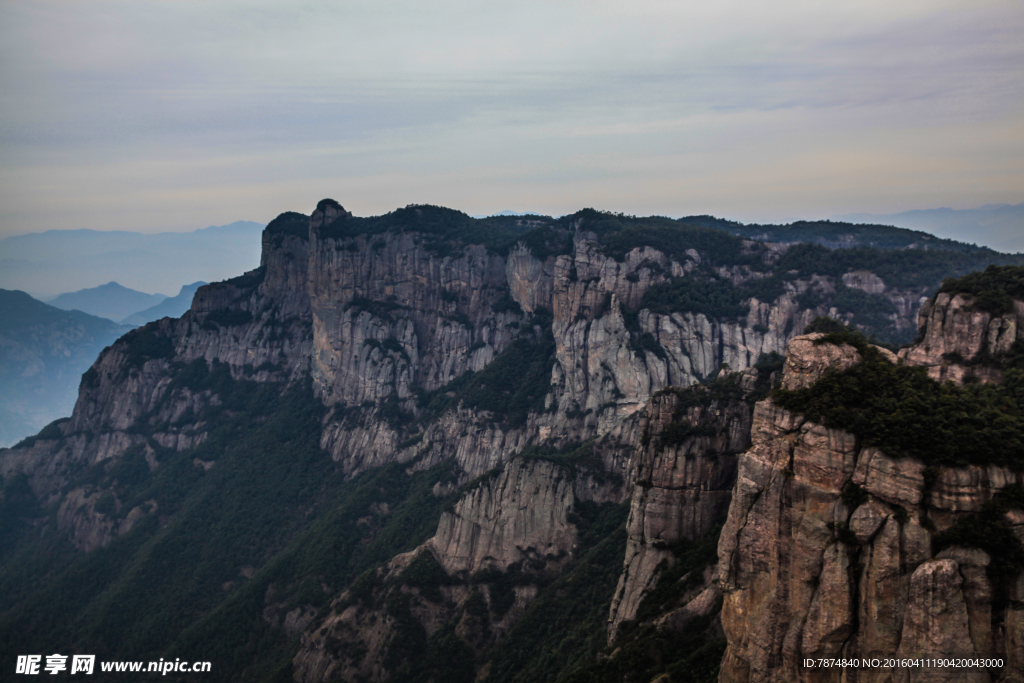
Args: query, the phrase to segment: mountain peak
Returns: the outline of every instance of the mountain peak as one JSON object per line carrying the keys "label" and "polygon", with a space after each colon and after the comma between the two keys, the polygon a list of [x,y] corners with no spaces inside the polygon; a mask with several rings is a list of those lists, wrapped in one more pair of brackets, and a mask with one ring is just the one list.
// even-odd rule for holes
{"label": "mountain peak", "polygon": [[325,198],[319,202],[310,219],[310,226],[316,228],[327,225],[340,218],[352,217],[352,213],[347,211],[336,201],[329,198]]}
{"label": "mountain peak", "polygon": [[136,312],[156,305],[169,297],[163,294],[149,294],[125,287],[114,280],[103,285],[62,294],[50,301],[50,305],[65,310],[79,310],[89,314],[117,321]]}

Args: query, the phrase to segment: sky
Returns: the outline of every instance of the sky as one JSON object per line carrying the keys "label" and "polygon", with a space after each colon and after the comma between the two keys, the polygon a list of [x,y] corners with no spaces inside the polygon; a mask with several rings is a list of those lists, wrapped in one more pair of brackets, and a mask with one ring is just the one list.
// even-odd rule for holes
{"label": "sky", "polygon": [[374,215],[414,203],[441,204],[478,216],[508,209],[558,215],[588,207],[640,215],[711,214],[750,223],[940,207],[963,208],[1024,201],[1024,8],[1020,0],[853,0],[587,1],[556,0],[393,2],[0,1],[0,237],[53,229],[182,231],[240,220],[266,222],[287,209],[310,213],[319,199],[331,196],[357,215]]}

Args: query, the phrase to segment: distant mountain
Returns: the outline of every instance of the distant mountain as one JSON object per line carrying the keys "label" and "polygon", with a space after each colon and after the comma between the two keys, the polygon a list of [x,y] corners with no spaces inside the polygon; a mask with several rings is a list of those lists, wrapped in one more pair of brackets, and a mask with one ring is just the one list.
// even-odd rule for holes
{"label": "distant mountain", "polygon": [[863,213],[838,216],[835,219],[857,223],[874,223],[926,231],[940,236],[988,246],[996,250],[1007,252],[1024,252],[1024,203],[1013,205],[987,205],[974,209],[958,210],[943,208],[909,211],[893,214],[871,214]]}
{"label": "distant mountain", "polygon": [[167,317],[177,318],[183,315],[190,307],[196,291],[199,287],[209,283],[198,281],[191,284],[183,286],[177,296],[165,299],[156,305],[133,314],[123,319],[121,323],[127,325],[140,326],[152,321]]}
{"label": "distant mountain", "polygon": [[125,287],[113,281],[97,287],[62,294],[47,302],[51,306],[64,310],[75,310],[116,321],[141,310],[150,308],[167,299],[167,294],[149,294]]}
{"label": "distant mountain", "polygon": [[99,352],[131,328],[78,311],[65,311],[35,300],[23,291],[0,290],[0,446],[8,446],[38,430],[53,420],[70,415],[76,400],[81,376],[95,360]]}
{"label": "distant mountain", "polygon": [[521,212],[509,210],[504,210],[495,213],[481,216],[474,216],[474,218],[505,217],[539,216],[544,215],[536,212]]}
{"label": "distant mountain", "polygon": [[[57,230],[34,234],[13,236],[0,240],[0,287],[28,291],[41,298],[90,287],[115,280],[126,287],[143,291],[175,292],[185,283],[200,280],[211,282],[225,279],[260,265],[260,237],[263,224],[249,221],[238,222],[182,233],[145,234],[125,231]],[[129,315],[157,302],[153,302],[124,313]]]}

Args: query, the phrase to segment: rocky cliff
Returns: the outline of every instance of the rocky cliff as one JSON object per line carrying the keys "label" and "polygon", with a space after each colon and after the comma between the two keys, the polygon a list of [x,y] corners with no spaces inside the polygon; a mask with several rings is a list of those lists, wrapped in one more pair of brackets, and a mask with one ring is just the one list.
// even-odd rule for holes
{"label": "rocky cliff", "polygon": [[1000,360],[1012,352],[1015,343],[1024,338],[1019,327],[1024,318],[1024,302],[1013,300],[1011,310],[1000,313],[976,307],[973,295],[942,292],[922,306],[919,321],[919,341],[900,352],[900,357],[910,365],[927,367],[929,376],[940,381],[948,380],[961,383],[970,378],[986,381],[998,381],[1001,377]]}
{"label": "rocky cliff", "polygon": [[[350,475],[390,462],[415,460],[424,468],[455,456],[468,480],[497,466],[532,442],[566,446],[606,434],[666,385],[686,386],[714,374],[723,363],[738,371],[752,365],[762,353],[782,351],[788,338],[823,310],[800,308],[795,298],[812,287],[829,287],[827,278],[788,281],[773,302],[750,298],[742,318],[722,319],[703,313],[646,309],[644,295],[652,288],[688,275],[740,282],[764,275],[745,266],[716,265],[696,248],[669,254],[644,245],[611,255],[582,219],[543,228],[564,253],[537,256],[522,240],[504,255],[482,245],[442,243],[430,231],[431,208],[406,210],[405,223],[384,231],[364,224],[327,199],[309,216],[284,214],[266,227],[261,268],[238,278],[199,288],[190,311],[179,320],[165,319],[136,330],[105,351],[86,375],[72,419],[61,426],[61,439],[4,455],[0,474],[26,473],[35,494],[48,503],[92,466],[111,463],[134,449],[142,449],[154,471],[159,450],[193,449],[207,437],[202,420],[191,419],[222,401],[211,387],[197,392],[179,373],[222,364],[232,378],[275,383],[311,377],[315,395],[331,409],[321,431],[321,445]],[[76,513],[59,517],[81,548],[93,548],[129,527],[89,511],[104,491],[85,486],[73,496]],[[606,464],[619,476],[628,477],[631,464],[622,458]],[[764,269],[778,254],[769,250],[751,255]],[[533,362],[531,373],[517,373],[516,363]]]}
{"label": "rocky cliff", "polygon": [[436,535],[415,550],[395,557],[382,567],[360,578],[355,585],[334,599],[330,615],[308,628],[294,663],[297,681],[350,680],[356,678],[378,682],[418,666],[408,641],[429,641],[448,630],[473,652],[468,664],[481,659],[485,649],[505,634],[537,595],[539,581],[570,559],[577,547],[576,528],[571,521],[575,499],[571,471],[550,461],[514,459],[499,472],[480,478],[452,507],[442,513]]}
{"label": "rocky cliff", "polygon": [[[929,537],[955,529],[963,513],[990,514],[997,493],[1018,480],[1011,463],[929,468],[766,399],[785,350],[784,390],[812,389],[823,376],[862,365],[863,347],[796,335],[826,313],[880,333],[910,329],[928,282],[863,267],[866,251],[833,255],[730,237],[711,229],[585,212],[561,219],[474,219],[435,206],[408,207],[382,217],[358,218],[327,199],[309,216],[288,212],[266,226],[260,269],[198,290],[189,313],[132,331],[103,352],[85,377],[72,418],[20,448],[0,452],[4,504],[18,499],[22,527],[59,535],[84,552],[103,547],[143,575],[204,595],[205,613],[168,601],[133,646],[143,653],[162,637],[175,639],[168,653],[202,647],[217,624],[243,624],[231,643],[274,642],[239,676],[262,676],[272,665],[302,681],[429,679],[446,670],[456,680],[513,680],[587,670],[607,643],[603,671],[641,667],[616,681],[698,667],[716,671],[726,636],[725,679],[800,676],[795,659],[806,652],[858,652],[862,642],[878,649],[938,608],[904,597],[959,571],[967,622],[979,652],[1008,652],[1015,642],[1017,589],[1005,580],[978,584],[993,558],[953,543],[932,550]],[[944,292],[921,309],[920,338],[899,357],[938,378],[974,378],[992,384],[1011,374],[1021,310],[1001,304],[979,313],[968,293]],[[563,662],[523,662],[522,654],[556,623]],[[211,543],[167,578],[167,563],[195,527],[205,529]],[[103,615],[114,599],[98,593],[78,608]],[[136,575],[103,589],[129,598]],[[926,637],[924,625],[894,642],[896,648]],[[913,579],[927,562],[944,562],[927,578]],[[25,634],[32,618],[13,610]],[[196,623],[172,634],[167,623]],[[124,634],[109,615],[108,632]]]}
{"label": "rocky cliff", "polygon": [[[901,453],[893,436],[887,442],[896,453],[886,453],[867,421],[880,419],[868,409],[844,430],[836,413],[817,409],[817,422],[768,398],[754,409],[750,448],[740,456],[733,499],[719,545],[718,585],[725,595],[721,620],[729,643],[722,665],[721,681],[857,681],[1018,680],[1024,665],[1021,601],[1024,596],[1022,472],[1024,465],[1019,447],[1009,443],[1008,459],[988,451],[981,438],[958,449],[956,462],[938,459],[939,453]],[[1019,300],[1002,316],[976,309],[974,295],[941,293],[922,308],[920,342],[899,352],[901,364],[924,367],[934,379],[999,378],[998,362],[1019,338]],[[789,346],[781,387],[790,391],[807,390],[865,362],[895,364],[895,356],[875,347],[856,347],[831,337],[812,335],[794,339]],[[975,657],[999,659],[1003,666],[947,670],[939,668],[814,669],[803,665],[805,657]],[[931,385],[927,391],[952,399],[989,394]],[[910,392],[893,410],[921,410]],[[978,433],[995,428],[1001,418],[990,412]],[[1019,439],[1019,426],[1001,438]]]}
{"label": "rocky cliff", "polygon": [[[749,446],[752,407],[758,388],[758,371],[753,369],[741,375],[723,380],[710,388],[702,387],[662,390],[651,399],[641,420],[645,434],[636,451],[636,476],[631,496],[631,510],[627,525],[628,538],[623,569],[611,606],[609,621],[609,639],[614,640],[621,622],[635,619],[642,600],[654,590],[662,573],[675,563],[675,551],[682,542],[699,540],[711,532],[727,512],[735,479],[737,455]],[[770,376],[762,378],[762,385],[770,383]]]}

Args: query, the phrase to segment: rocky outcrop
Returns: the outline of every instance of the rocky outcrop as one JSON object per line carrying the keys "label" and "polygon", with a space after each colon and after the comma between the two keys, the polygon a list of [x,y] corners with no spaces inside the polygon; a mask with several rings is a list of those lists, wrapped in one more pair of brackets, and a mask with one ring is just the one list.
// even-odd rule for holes
{"label": "rocky outcrop", "polygon": [[695,541],[709,533],[727,512],[735,479],[737,454],[748,448],[753,403],[743,399],[755,389],[758,372],[751,370],[723,381],[715,388],[699,386],[684,390],[674,388],[661,391],[653,397],[644,410],[640,423],[645,435],[636,446],[636,476],[632,489],[630,515],[627,524],[628,537],[623,569],[611,606],[609,618],[609,640],[613,641],[620,623],[635,618],[641,602],[657,583],[660,575],[675,562],[673,547],[684,541]]}
{"label": "rocky outcrop", "polygon": [[411,641],[425,641],[453,618],[459,620],[463,631],[479,624],[474,616],[462,609],[472,590],[467,586],[432,586],[433,591],[403,583],[404,573],[413,563],[434,561],[427,550],[418,549],[394,558],[383,567],[357,580],[356,587],[345,591],[332,602],[330,612],[325,618],[314,620],[302,635],[302,644],[293,661],[294,680],[301,683],[336,680],[386,681],[407,659],[403,648]]}
{"label": "rocky outcrop", "polygon": [[[393,461],[418,458],[426,467],[454,454],[470,479],[509,459],[527,444],[542,441],[565,445],[607,434],[665,385],[686,386],[715,373],[724,362],[736,371],[752,366],[763,353],[782,351],[794,330],[802,329],[819,311],[800,309],[795,298],[808,284],[798,282],[776,302],[751,301],[747,321],[723,322],[687,312],[662,315],[638,308],[646,290],[670,276],[690,273],[701,258],[694,249],[682,265],[650,247],[634,249],[621,262],[603,253],[595,236],[581,229],[572,235],[572,253],[538,260],[525,245],[513,248],[504,260],[480,247],[467,247],[455,256],[438,257],[421,235],[402,233],[338,238],[311,231],[309,284],[314,338],[313,378],[325,402],[348,408],[326,423],[321,444],[352,473]],[[541,311],[550,311],[555,348],[546,411],[534,413],[523,426],[505,426],[485,414],[463,409],[426,424],[415,448],[401,448],[409,433],[362,407],[397,400],[396,407],[411,416],[419,414],[418,395],[440,389],[465,372],[481,370],[519,335],[526,317]],[[500,303],[509,293],[519,310]],[[313,215],[318,227],[331,225]]]}
{"label": "rocky outcrop", "polygon": [[[750,449],[740,456],[733,498],[719,544],[719,585],[725,596],[721,620],[729,643],[721,670],[721,681],[845,681],[843,669],[822,670],[802,666],[804,657],[925,656],[954,655],[1004,658],[1003,673],[1022,670],[1018,577],[1001,585],[1006,597],[996,600],[987,555],[981,550],[953,547],[934,555],[932,539],[970,511],[977,512],[1007,485],[1021,482],[1022,475],[1003,467],[944,468],[928,478],[921,462],[892,458],[875,448],[862,447],[850,433],[817,424],[781,408],[768,399],[755,406]],[[823,344],[817,335],[795,338],[789,346],[782,384],[790,390],[810,385],[828,371],[847,368],[860,361],[858,351],[849,345]],[[943,672],[933,668],[922,671],[860,670],[857,681],[924,680],[996,680],[1000,673],[979,670]],[[941,336],[926,327],[927,348],[948,348],[960,341],[941,337],[960,334],[948,325]],[[900,354],[907,363],[932,357],[911,349]],[[921,312],[926,325],[935,317],[935,304]]]}
{"label": "rocky outcrop", "polygon": [[448,574],[469,574],[484,569],[505,570],[514,563],[530,562],[543,564],[568,556],[575,543],[575,529],[568,519],[574,500],[572,481],[561,468],[550,462],[517,458],[504,467],[499,474],[484,479],[462,497],[453,510],[443,513],[435,536],[427,544]]}
{"label": "rocky outcrop", "polygon": [[[741,323],[725,322],[683,311],[669,315],[651,313],[640,306],[644,295],[651,286],[693,270],[701,257],[695,252],[682,264],[649,247],[633,249],[619,262],[604,253],[593,234],[580,229],[574,236],[573,254],[556,258],[549,281],[541,264],[523,250],[510,256],[510,282],[513,292],[523,292],[523,307],[545,305],[554,312],[553,330],[557,345],[556,364],[552,374],[553,402],[559,412],[592,411],[584,423],[602,432],[624,415],[639,410],[652,395],[664,386],[688,386],[717,372],[723,362],[737,372],[753,365],[763,353],[782,352],[792,329],[803,329],[815,313],[801,310],[789,293],[773,303],[750,302],[749,318]],[[528,273],[532,279],[517,282],[520,273]],[[550,291],[550,302],[540,294]]]}
{"label": "rocky outcrop", "polygon": [[[429,638],[446,624],[456,623],[454,633],[480,655],[516,622],[536,596],[538,583],[574,556],[578,530],[570,520],[576,498],[574,488],[581,484],[587,489],[587,477],[574,476],[572,467],[541,459],[517,458],[468,486],[454,506],[443,513],[435,535],[413,551],[399,555],[333,599],[331,614],[307,629],[293,663],[296,681],[356,680],[385,681],[403,664],[402,644],[411,632]],[[501,598],[496,582],[511,572],[519,579],[503,588],[507,595]]]}
{"label": "rocky outcrop", "polygon": [[[109,513],[118,511],[124,504],[111,494],[97,491],[88,492],[86,488],[75,488],[62,501],[57,513],[57,526],[71,531],[71,542],[79,549],[89,551],[106,545],[117,536],[126,533],[146,514],[157,511],[156,502],[152,500],[131,509],[120,519]],[[102,504],[107,496],[106,507]],[[107,509],[112,505],[114,509]]]}
{"label": "rocky outcrop", "polygon": [[967,377],[975,377],[983,381],[999,381],[1001,374],[994,366],[1000,357],[1008,353],[1015,342],[1024,339],[1024,301],[1013,301],[1013,311],[998,316],[974,306],[974,299],[971,295],[941,292],[923,305],[919,319],[919,341],[912,346],[902,350],[899,355],[909,364],[926,367],[930,377],[941,381],[950,380],[961,384]]}
{"label": "rocky outcrop", "polygon": [[341,239],[319,237],[314,230],[310,245],[310,291],[314,342],[313,375],[317,390],[328,404],[383,400],[395,392],[402,402],[413,395],[413,384],[431,392],[466,372],[480,370],[514,338],[521,315],[494,312],[492,307],[505,290],[505,263],[482,247],[467,247],[460,258],[436,256],[413,232]]}

